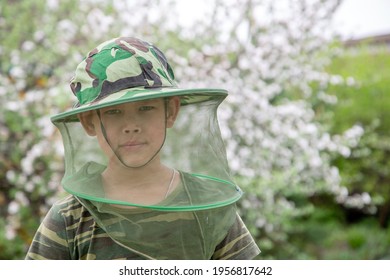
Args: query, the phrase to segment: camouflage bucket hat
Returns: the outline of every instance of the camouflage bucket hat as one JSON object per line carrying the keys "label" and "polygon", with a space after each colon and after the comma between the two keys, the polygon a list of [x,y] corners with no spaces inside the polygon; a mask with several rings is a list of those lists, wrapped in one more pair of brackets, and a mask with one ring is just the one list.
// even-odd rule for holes
{"label": "camouflage bucket hat", "polygon": [[101,44],[87,54],[83,61],[79,64],[71,81],[70,86],[78,101],[72,109],[66,112],[55,115],[51,118],[53,122],[69,122],[78,121],[77,114],[88,111],[128,102],[172,96],[180,96],[182,105],[201,102],[212,99],[224,99],[227,94],[227,90],[206,88],[192,89],[185,89],[179,88],[174,78],[174,73],[165,56],[158,48],[147,42],[131,37],[120,37],[105,42]]}

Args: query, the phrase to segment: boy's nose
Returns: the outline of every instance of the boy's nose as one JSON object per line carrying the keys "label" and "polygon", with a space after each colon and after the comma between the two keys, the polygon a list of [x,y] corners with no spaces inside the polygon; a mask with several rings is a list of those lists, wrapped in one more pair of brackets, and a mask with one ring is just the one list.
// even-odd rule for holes
{"label": "boy's nose", "polygon": [[141,132],[140,124],[140,120],[137,116],[137,115],[131,112],[125,115],[124,115],[121,121],[122,121],[123,128],[123,132],[127,134],[130,133],[137,133]]}
{"label": "boy's nose", "polygon": [[139,126],[137,125],[127,125],[127,126],[123,128],[123,132],[126,134],[133,133],[137,133],[141,132],[141,130]]}

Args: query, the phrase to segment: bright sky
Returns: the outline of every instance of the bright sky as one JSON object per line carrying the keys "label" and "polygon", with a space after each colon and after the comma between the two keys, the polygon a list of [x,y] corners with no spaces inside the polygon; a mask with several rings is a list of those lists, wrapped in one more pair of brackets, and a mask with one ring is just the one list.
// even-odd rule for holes
{"label": "bright sky", "polygon": [[335,23],[335,28],[342,34],[345,39],[354,38],[359,38],[367,36],[386,34],[390,33],[390,0],[343,0],[343,1],[335,15],[334,21]]}
{"label": "bright sky", "polygon": [[[342,35],[344,39],[358,38],[375,35],[388,34],[390,33],[390,0],[342,0],[342,3],[334,15],[334,24],[333,28]],[[200,0],[191,2],[183,1],[178,1],[179,6],[178,7],[183,18],[181,19],[183,23],[187,22],[199,17],[204,14],[204,5],[210,4],[208,0]]]}

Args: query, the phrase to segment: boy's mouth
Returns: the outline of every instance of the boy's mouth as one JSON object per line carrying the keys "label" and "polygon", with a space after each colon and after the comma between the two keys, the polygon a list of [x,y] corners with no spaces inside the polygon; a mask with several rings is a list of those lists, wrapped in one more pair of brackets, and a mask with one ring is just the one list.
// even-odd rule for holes
{"label": "boy's mouth", "polygon": [[135,148],[140,147],[146,144],[147,143],[136,141],[130,141],[119,145],[120,148]]}

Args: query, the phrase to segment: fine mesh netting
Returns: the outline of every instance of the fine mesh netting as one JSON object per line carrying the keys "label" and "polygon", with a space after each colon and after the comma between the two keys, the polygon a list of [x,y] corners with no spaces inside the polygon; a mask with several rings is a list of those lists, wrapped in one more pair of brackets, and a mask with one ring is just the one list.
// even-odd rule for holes
{"label": "fine mesh netting", "polygon": [[[240,189],[231,179],[224,146],[217,120],[217,109],[224,97],[216,97],[202,102],[189,104],[183,103],[171,126],[165,117],[170,108],[166,100],[158,101],[165,106],[161,118],[154,123],[155,129],[149,133],[157,135],[150,153],[143,148],[128,147],[122,150],[120,137],[113,133],[115,123],[122,122],[117,115],[118,108],[140,108],[144,111],[155,110],[155,103],[137,103],[103,108],[93,112],[93,119],[92,123],[102,136],[98,137],[87,132],[79,121],[53,121],[62,133],[65,150],[65,173],[62,184],[66,191],[75,195],[82,204],[87,208],[101,228],[105,230],[114,241],[142,257],[150,259],[210,259],[217,245],[221,242],[236,219],[235,202],[243,195]],[[128,189],[122,189],[119,194],[112,195],[109,183],[105,181],[105,172],[116,165],[129,172],[155,165],[157,160],[168,171],[169,177],[161,177],[161,183],[154,189],[156,194],[162,189],[161,195],[156,197],[145,189],[144,196],[138,196],[132,191],[130,182]],[[130,144],[145,141],[144,140],[129,140]],[[129,112],[128,119],[133,118]]]}
{"label": "fine mesh netting", "polygon": [[165,141],[160,151],[162,163],[171,168],[188,174],[200,182],[203,187],[191,188],[191,200],[185,201],[163,201],[154,205],[145,205],[130,201],[113,199],[106,196],[103,186],[96,181],[104,170],[109,160],[100,147],[96,137],[87,135],[80,122],[55,122],[62,134],[64,143],[66,171],[62,183],[64,188],[69,192],[83,198],[100,202],[149,208],[161,210],[165,209],[183,211],[218,207],[233,203],[241,197],[241,191],[232,180],[230,176],[223,141],[221,137],[216,115],[216,110],[221,100],[216,99],[200,103],[182,106],[173,127],[167,129]]}

